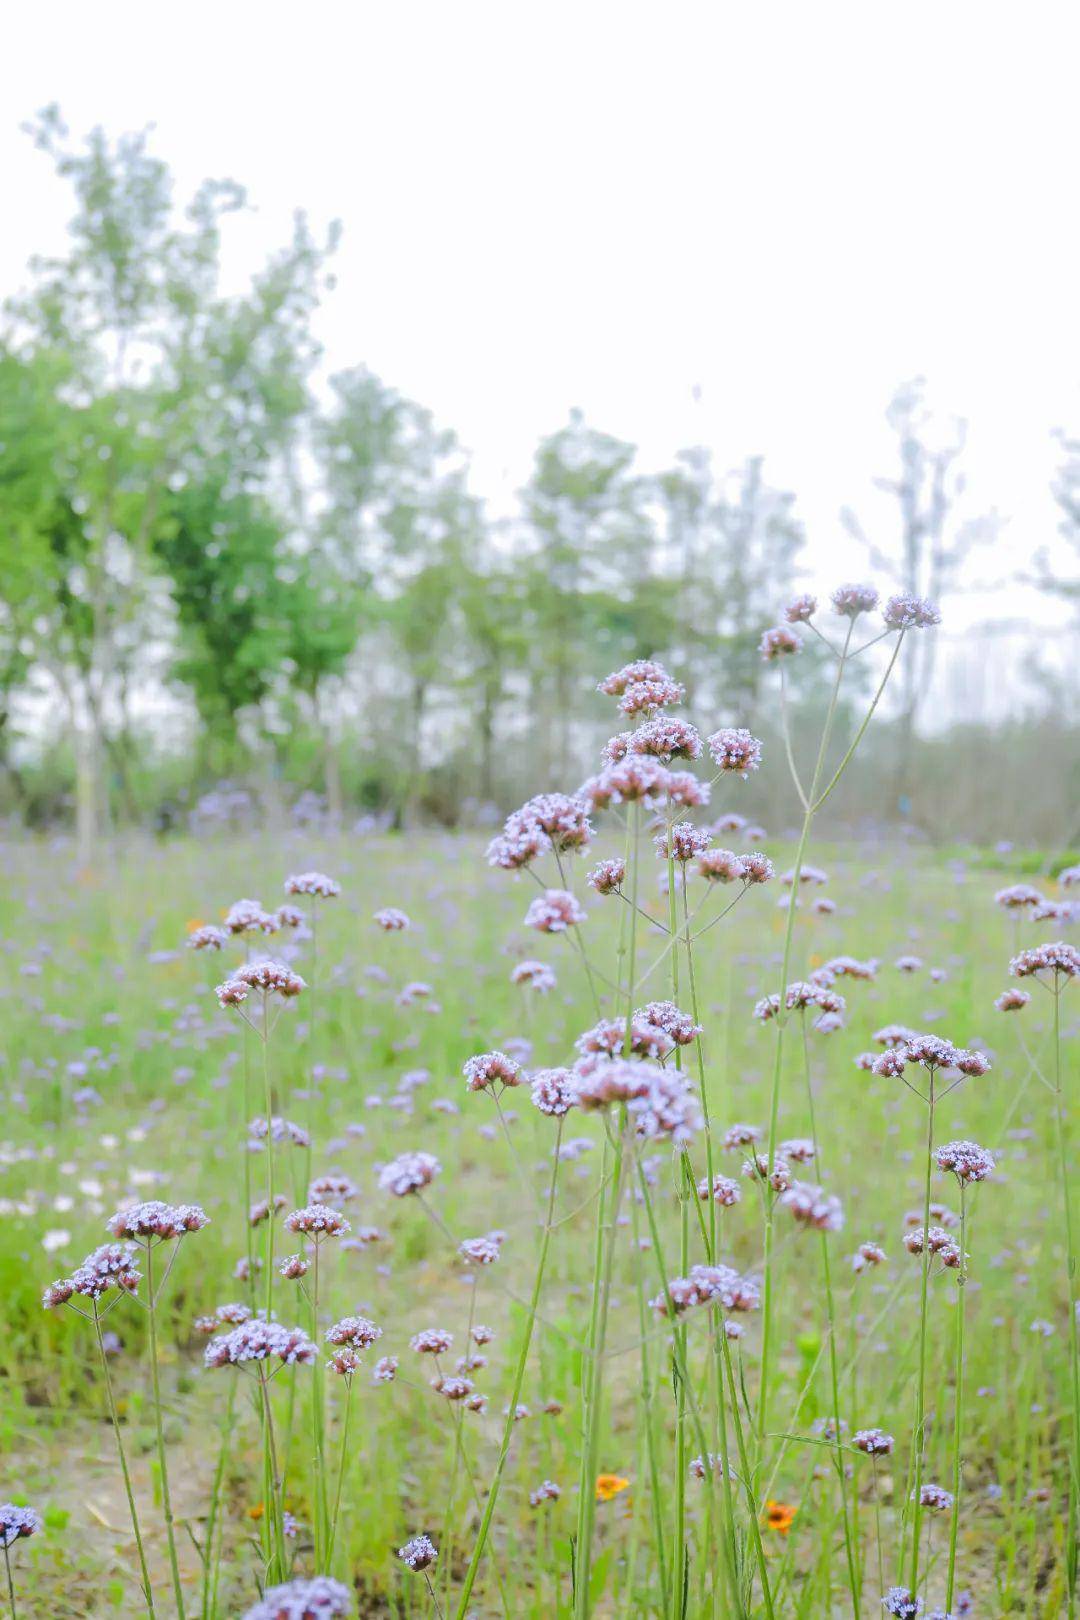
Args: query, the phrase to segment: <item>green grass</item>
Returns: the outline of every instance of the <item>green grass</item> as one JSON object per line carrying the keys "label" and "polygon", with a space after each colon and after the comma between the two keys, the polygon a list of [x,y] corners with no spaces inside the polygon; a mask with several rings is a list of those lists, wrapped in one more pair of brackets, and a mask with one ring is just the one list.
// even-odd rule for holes
{"label": "green grass", "polygon": [[[284,1011],[270,1044],[275,1109],[312,1128],[311,1173],[340,1169],[361,1189],[346,1215],[387,1235],[363,1251],[323,1249],[324,1322],[360,1309],[385,1330],[374,1351],[401,1357],[399,1380],[380,1389],[356,1378],[334,1572],[356,1586],[360,1614],[432,1613],[425,1585],[398,1565],[394,1549],[422,1529],[441,1547],[433,1584],[452,1614],[496,1458],[531,1285],[555,1128],[520,1091],[505,1097],[511,1148],[490,1097],[465,1091],[463,1059],[524,1034],[538,1066],[571,1062],[574,1038],[597,1017],[571,945],[520,927],[535,885],[487,870],[480,840],[431,836],[326,842],[294,834],[248,840],[131,844],[94,873],[76,875],[66,848],[14,841],[5,847],[5,940],[0,965],[5,1106],[0,1136],[0,1497],[37,1505],[46,1528],[11,1551],[20,1611],[38,1620],[145,1613],[90,1326],[39,1306],[42,1288],[105,1239],[104,1220],[126,1195],[202,1203],[213,1224],[184,1241],[165,1296],[159,1361],[187,1613],[200,1615],[200,1546],[233,1371],[205,1371],[194,1318],[246,1293],[233,1268],[246,1250],[244,1124],[263,1110],[260,1050],[248,1036],[249,1094],[245,1101],[243,1027],[212,996],[227,959],[183,951],[184,934],[244,894],[278,905],[286,872],[319,866],[342,881],[343,898],[321,905],[314,1034],[310,994]],[[908,849],[813,846],[839,913],[796,917],[792,978],[838,953],[882,960],[874,984],[846,982],[847,1027],[810,1040],[814,1114],[831,1190],[844,1200],[845,1231],[829,1237],[843,1415],[852,1430],[877,1424],[896,1436],[896,1452],[876,1467],[887,1586],[892,1585],[908,1459],[917,1346],[919,1266],[900,1243],[904,1213],[921,1205],[925,1112],[905,1088],[854,1068],[874,1029],[895,1021],[989,1047],[995,1066],[940,1104],[937,1138],[971,1137],[999,1153],[999,1173],[969,1196],[965,1459],[957,1586],[976,1594],[976,1614],[1051,1618],[1066,1613],[1064,1552],[1070,1418],[1067,1297],[1053,1098],[1032,1067],[1052,1074],[1050,996],[1038,993],[1020,1016],[994,1011],[1014,948],[1057,935],[1004,917],[994,906],[995,864],[981,852],[962,869]],[[603,1124],[572,1111],[563,1132],[596,1145],[561,1171],[548,1266],[522,1392],[531,1414],[516,1426],[472,1613],[521,1616],[570,1613],[570,1541],[577,1519],[581,1402]],[[664,1266],[634,1242],[650,1230],[641,1202],[626,1199],[615,1252],[598,1463],[630,1486],[597,1508],[590,1597],[596,1615],[670,1613],[677,1444],[667,1329],[639,1300],[679,1271],[681,1210],[670,1149],[648,1149]],[[761,1530],[778,1615],[850,1615],[834,1454],[812,1440],[813,1421],[831,1411],[819,1239],[777,1213],[775,1370],[767,1453],[755,1489],[797,1509],[787,1534]],[[777,987],[784,925],[776,883],[753,892],[694,948],[709,1110],[717,1138],[735,1120],[767,1127],[774,1035],[751,1017],[754,999]],[[437,1153],[443,1168],[427,1202],[455,1238],[505,1230],[502,1260],[477,1275],[475,1317],[496,1329],[478,1385],[490,1396],[486,1415],[460,1415],[428,1388],[429,1368],[407,1346],[417,1329],[445,1325],[463,1350],[471,1295],[451,1244],[418,1202],[379,1193],[375,1166],[412,1147]],[[172,1614],[143,1312],[125,1300],[107,1318],[123,1345],[112,1363],[160,1615]],[[256,1600],[263,1493],[258,1428],[242,1383],[223,1478],[224,1555],[216,1616],[235,1616]],[[956,1275],[945,1271],[929,1285],[927,1479],[951,1485]],[[299,1521],[295,1570],[311,1574],[310,1369],[303,1368],[277,1381],[276,1425],[290,1436],[286,1505]],[[686,1481],[687,1615],[730,1613],[717,1524],[723,1496]],[[880,1613],[871,1463],[845,1452],[865,1615]],[[719,1258],[761,1271],[762,1205],[751,1184],[719,1221]],[[574,883],[591,912],[583,933],[594,966],[612,973],[622,903],[590,896],[579,862]],[[692,1406],[712,1413],[716,1373],[703,1312],[684,1317]],[[783,1138],[812,1135],[800,1044],[786,1048],[779,1125]],[[520,955],[547,960],[560,976],[555,993],[534,999],[508,981]],[[750,1314],[732,1366],[754,1410],[762,1323]],[[328,1374],[325,1459],[336,1488],[344,1388]],[[928,1607],[943,1602],[948,1516],[932,1529]],[[303,1203],[309,1164],[302,1150],[280,1151],[277,1184]],[[417,1068],[430,1072],[407,1108],[367,1105]],[[870,1238],[885,1246],[889,1264],[856,1280],[845,1258]],[[309,1325],[296,1285],[277,1280],[274,1307],[284,1320]],[[380,905],[402,906],[416,926],[384,935],[369,920]],[[754,1579],[747,1516],[739,1506],[738,1583]],[[395,994],[414,979],[431,984],[433,999],[399,1007]],[[560,1484],[561,1498],[533,1511],[527,1496],[545,1478]],[[660,920],[667,912],[648,871],[641,899]],[[265,1154],[248,1158],[255,1198],[264,1192]],[[936,1174],[933,1195],[958,1208],[953,1182]],[[637,950],[646,965],[663,945],[641,930]],[[904,976],[891,963],[912,951],[925,969]],[[716,1151],[716,1168],[738,1176],[742,1158]],[[670,993],[661,969],[637,1000]],[[1076,1022],[1075,990],[1062,1003],[1065,1032]],[[703,1258],[691,1206],[690,1261]],[[57,1230],[71,1237],[51,1255],[43,1240]],[[701,1140],[690,1148],[695,1175],[705,1174]],[[791,852],[767,843],[780,870]],[[76,1106],[85,1085],[102,1100]]]}

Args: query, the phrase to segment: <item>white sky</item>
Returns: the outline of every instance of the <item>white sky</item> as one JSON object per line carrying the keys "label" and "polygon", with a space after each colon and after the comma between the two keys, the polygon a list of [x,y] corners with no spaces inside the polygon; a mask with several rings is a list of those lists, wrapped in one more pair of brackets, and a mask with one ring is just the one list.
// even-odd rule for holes
{"label": "white sky", "polygon": [[[849,503],[882,535],[892,517],[871,482],[893,466],[883,411],[895,384],[924,372],[935,404],[969,420],[969,512],[996,507],[1011,519],[1001,547],[971,565],[971,584],[1009,580],[1038,546],[1054,543],[1052,429],[1080,429],[1077,208],[1080,15],[1071,4],[928,3],[698,4],[525,2],[253,4],[54,4],[10,11],[0,77],[1,290],[19,286],[28,254],[60,245],[68,198],[18,124],[49,100],[58,100],[73,131],[157,126],[154,148],[172,164],[182,197],[209,173],[245,182],[257,210],[236,232],[236,266],[252,264],[287,234],[293,206],[345,223],[338,289],[318,319],[332,368],[364,361],[455,429],[474,456],[474,486],[501,512],[527,475],[535,442],[578,404],[594,424],[638,442],[645,467],[662,465],[681,444],[708,442],[722,467],[763,451],[770,480],[795,490],[810,534],[812,572],[824,581],[867,568],[838,525],[838,507]],[[979,594],[949,617],[1061,616],[1060,610],[1017,592]]]}

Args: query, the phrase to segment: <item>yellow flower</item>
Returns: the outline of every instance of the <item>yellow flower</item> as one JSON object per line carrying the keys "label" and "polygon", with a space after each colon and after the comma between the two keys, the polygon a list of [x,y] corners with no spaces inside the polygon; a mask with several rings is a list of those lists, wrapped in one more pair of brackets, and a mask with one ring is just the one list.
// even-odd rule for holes
{"label": "yellow flower", "polygon": [[795,1506],[785,1504],[771,1499],[766,1502],[766,1510],[763,1521],[768,1528],[778,1531],[781,1535],[787,1535],[797,1510]]}
{"label": "yellow flower", "polygon": [[598,1501],[608,1501],[618,1494],[627,1489],[630,1483],[628,1479],[614,1474],[602,1473],[597,1476],[596,1485],[596,1496]]}

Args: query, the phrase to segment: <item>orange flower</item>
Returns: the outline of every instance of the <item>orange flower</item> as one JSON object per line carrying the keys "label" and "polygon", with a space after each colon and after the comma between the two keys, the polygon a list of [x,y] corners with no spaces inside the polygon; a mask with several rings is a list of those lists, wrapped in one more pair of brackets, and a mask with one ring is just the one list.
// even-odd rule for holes
{"label": "orange flower", "polygon": [[777,1531],[783,1535],[787,1535],[798,1508],[794,1506],[769,1499],[766,1504],[766,1511],[762,1521],[769,1528]]}
{"label": "orange flower", "polygon": [[262,1501],[253,1505],[247,1509],[247,1516],[254,1520],[261,1520],[264,1514],[264,1507]]}
{"label": "orange flower", "polygon": [[628,1479],[614,1474],[602,1473],[597,1476],[596,1485],[596,1496],[598,1501],[608,1501],[618,1494],[627,1489],[630,1483]]}

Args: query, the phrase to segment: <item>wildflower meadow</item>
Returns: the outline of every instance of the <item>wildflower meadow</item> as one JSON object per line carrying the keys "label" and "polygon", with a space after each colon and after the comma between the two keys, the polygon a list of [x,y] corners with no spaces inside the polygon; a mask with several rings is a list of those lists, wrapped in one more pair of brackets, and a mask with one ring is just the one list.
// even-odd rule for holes
{"label": "wildflower meadow", "polygon": [[[4,845],[0,1314],[0,1517],[4,1596],[14,1620],[117,1616],[183,1620],[322,1620],[326,1616],[661,1617],[665,1620],[1076,1615],[1080,1467],[1074,1123],[1080,868],[1069,851],[942,846],[840,831],[827,812],[838,783],[869,768],[863,742],[885,692],[942,620],[932,602],[858,583],[784,601],[759,646],[776,742],[696,711],[676,659],[594,671],[613,732],[587,781],[553,781],[490,834],[298,825],[120,839],[82,866],[68,840],[11,833]],[[814,733],[791,719],[811,647],[829,691]],[[752,778],[774,810],[755,826],[739,799]]]}

